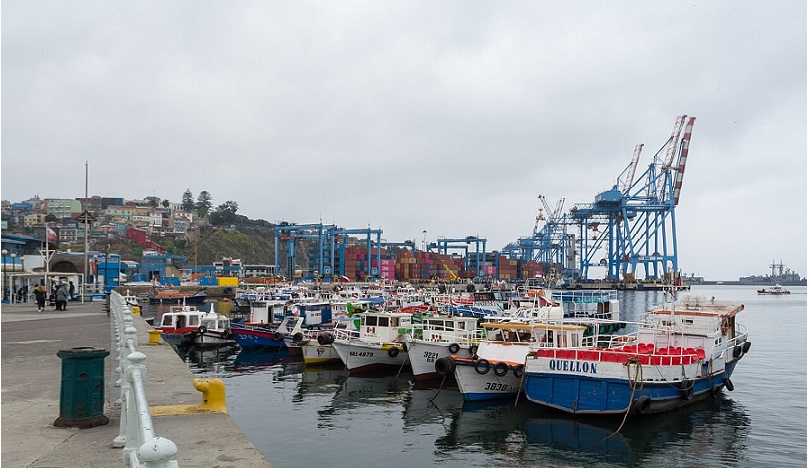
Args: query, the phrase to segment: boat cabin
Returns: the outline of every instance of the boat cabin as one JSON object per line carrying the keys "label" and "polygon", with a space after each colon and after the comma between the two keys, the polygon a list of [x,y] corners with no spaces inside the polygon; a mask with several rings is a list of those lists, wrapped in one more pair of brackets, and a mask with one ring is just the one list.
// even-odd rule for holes
{"label": "boat cabin", "polygon": [[412,315],[407,313],[400,313],[367,312],[358,314],[360,319],[360,339],[367,342],[374,343],[383,343],[396,341],[400,341],[403,334],[411,331],[412,323]]}
{"label": "boat cabin", "polygon": [[482,338],[481,330],[478,327],[478,319],[474,317],[455,316],[455,317],[436,316],[434,317],[423,317],[421,323],[414,323],[413,328],[415,337],[425,341],[436,342],[448,342],[467,343],[475,341]]}

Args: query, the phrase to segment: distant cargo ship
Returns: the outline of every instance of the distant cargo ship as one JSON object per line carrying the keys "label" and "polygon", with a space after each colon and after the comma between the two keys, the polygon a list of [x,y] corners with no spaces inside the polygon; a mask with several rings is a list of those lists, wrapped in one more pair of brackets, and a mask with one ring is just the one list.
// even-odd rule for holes
{"label": "distant cargo ship", "polygon": [[739,278],[739,284],[760,285],[773,285],[777,284],[787,286],[807,285],[807,278],[802,279],[799,274],[789,269],[785,269],[785,265],[781,261],[776,264],[775,259],[770,266],[771,270],[771,274],[767,275],[753,275]]}

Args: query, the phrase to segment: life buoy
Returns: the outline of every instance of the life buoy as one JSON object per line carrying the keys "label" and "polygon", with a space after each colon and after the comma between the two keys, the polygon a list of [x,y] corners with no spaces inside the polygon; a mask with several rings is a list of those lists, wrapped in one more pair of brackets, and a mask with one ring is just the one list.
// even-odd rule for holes
{"label": "life buoy", "polygon": [[729,328],[729,324],[728,319],[724,318],[721,322],[721,331],[724,336],[728,336]]}
{"label": "life buoy", "polygon": [[198,327],[198,330],[199,334],[203,334],[207,332],[208,331],[206,326],[202,325]]}
{"label": "life buoy", "polygon": [[471,357],[476,356],[477,351],[479,346],[473,345],[469,347],[469,354]]}
{"label": "life buoy", "polygon": [[724,384],[725,388],[729,391],[733,391],[734,390],[734,386],[732,382],[729,378],[728,378],[724,380]]}
{"label": "life buoy", "polygon": [[300,343],[303,339],[304,337],[302,333],[300,332],[298,332],[293,335],[293,342],[296,343]]}
{"label": "life buoy", "polygon": [[506,375],[508,370],[508,365],[505,363],[500,361],[495,364],[493,368],[495,376],[502,377]]}
{"label": "life buoy", "polygon": [[273,341],[278,342],[280,342],[284,340],[284,336],[283,334],[279,332],[275,332],[272,337]]}
{"label": "life buoy", "polygon": [[483,375],[487,374],[490,370],[491,366],[489,361],[485,359],[481,359],[476,362],[475,366],[475,370],[478,374]]}
{"label": "life buoy", "polygon": [[459,351],[460,347],[457,343],[453,343],[448,346],[448,349],[450,353],[455,354]]}
{"label": "life buoy", "polygon": [[435,369],[438,374],[442,375],[446,375],[453,374],[455,369],[456,365],[453,359],[449,357],[443,357],[438,359],[435,363]]}
{"label": "life buoy", "polygon": [[692,400],[694,393],[694,386],[688,379],[683,379],[680,384],[680,395],[681,399],[688,400]]}
{"label": "life buoy", "polygon": [[650,408],[652,401],[650,397],[646,395],[641,395],[634,403],[635,412],[640,415],[647,414]]}
{"label": "life buoy", "polygon": [[388,349],[388,356],[392,358],[393,358],[397,357],[400,351],[398,347],[394,346]]}
{"label": "life buoy", "polygon": [[520,379],[523,375],[524,371],[524,366],[523,364],[519,364],[513,370],[513,376]]}

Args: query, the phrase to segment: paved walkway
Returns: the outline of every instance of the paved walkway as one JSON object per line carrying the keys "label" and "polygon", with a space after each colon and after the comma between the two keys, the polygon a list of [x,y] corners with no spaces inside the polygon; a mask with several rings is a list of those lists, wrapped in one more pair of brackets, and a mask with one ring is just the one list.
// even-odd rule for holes
{"label": "paved walkway", "polygon": [[[119,433],[120,411],[108,403],[104,414],[110,419],[108,425],[88,429],[56,428],[52,424],[60,413],[61,360],[55,355],[59,350],[82,346],[91,346],[112,351],[106,359],[106,384],[105,399],[109,402],[120,398],[120,389],[114,386],[117,353],[113,350],[110,320],[100,302],[77,303],[70,301],[66,311],[55,311],[51,308],[39,313],[34,305],[3,304],[0,308],[2,353],[2,381],[2,467],[123,467],[122,449],[111,448],[111,442]],[[153,417],[157,435],[170,439],[179,447],[176,459],[181,467],[272,467],[227,414],[204,413]],[[139,350],[148,356],[145,362],[148,375],[146,390],[150,405],[195,404],[201,402],[201,394],[192,387],[193,374],[169,345],[143,346],[148,340],[147,326],[141,317],[135,317],[135,325],[138,330]]]}

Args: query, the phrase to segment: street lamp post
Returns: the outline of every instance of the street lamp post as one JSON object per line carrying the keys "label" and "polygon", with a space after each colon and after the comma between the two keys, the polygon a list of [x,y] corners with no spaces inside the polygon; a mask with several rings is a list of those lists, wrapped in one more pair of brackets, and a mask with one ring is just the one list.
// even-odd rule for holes
{"label": "street lamp post", "polygon": [[16,296],[15,280],[14,275],[16,272],[16,257],[17,257],[16,253],[11,253],[12,273],[10,277],[9,300],[9,302],[13,303]]}
{"label": "street lamp post", "polygon": [[6,268],[6,256],[8,253],[7,249],[2,249],[1,254],[2,252],[2,262],[3,266],[2,271],[2,277],[3,295],[2,302],[7,302],[8,294],[8,288],[6,274],[7,273]]}

